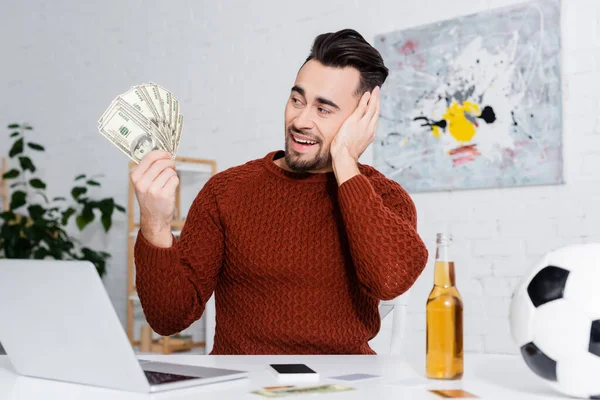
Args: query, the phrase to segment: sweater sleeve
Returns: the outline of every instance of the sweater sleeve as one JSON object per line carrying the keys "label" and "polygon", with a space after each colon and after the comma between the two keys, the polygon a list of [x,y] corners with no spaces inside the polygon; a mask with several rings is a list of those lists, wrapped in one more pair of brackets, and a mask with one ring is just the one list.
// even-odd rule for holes
{"label": "sweater sleeve", "polygon": [[151,245],[139,231],[134,250],[136,270],[136,287],[146,319],[155,332],[165,336],[174,334],[188,327],[202,316],[206,304],[215,288],[223,259],[224,237],[219,215],[219,209],[212,190],[212,182],[210,179],[201,190],[192,203],[179,239],[169,248],[161,248]]}
{"label": "sweater sleeve", "polygon": [[406,292],[414,283],[426,266],[428,255],[427,248],[417,232],[416,208],[409,196],[401,187],[393,182],[386,182],[381,195],[376,192],[373,185],[365,175],[359,174],[345,182],[338,188],[338,198],[352,257],[360,283],[367,293],[381,300],[390,300]]}

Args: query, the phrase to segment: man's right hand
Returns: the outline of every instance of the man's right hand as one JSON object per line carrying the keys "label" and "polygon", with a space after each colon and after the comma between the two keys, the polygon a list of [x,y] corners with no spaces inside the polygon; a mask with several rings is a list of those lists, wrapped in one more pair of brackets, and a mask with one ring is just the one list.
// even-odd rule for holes
{"label": "man's right hand", "polygon": [[175,165],[170,153],[165,151],[156,150],[147,154],[131,173],[131,178],[140,209],[140,216],[141,232],[145,239],[157,247],[170,247],[172,243],[171,224],[175,208],[176,198],[176,189],[179,183],[179,179],[175,170]]}

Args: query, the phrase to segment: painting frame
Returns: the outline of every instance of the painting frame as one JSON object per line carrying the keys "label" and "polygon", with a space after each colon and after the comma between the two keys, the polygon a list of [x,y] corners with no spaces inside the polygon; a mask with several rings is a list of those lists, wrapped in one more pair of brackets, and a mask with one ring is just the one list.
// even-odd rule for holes
{"label": "painting frame", "polygon": [[390,73],[382,88],[380,122],[374,142],[374,166],[388,177],[398,182],[410,193],[564,184],[563,155],[563,105],[561,55],[560,0],[534,0],[527,2],[377,35],[374,46],[379,50]]}

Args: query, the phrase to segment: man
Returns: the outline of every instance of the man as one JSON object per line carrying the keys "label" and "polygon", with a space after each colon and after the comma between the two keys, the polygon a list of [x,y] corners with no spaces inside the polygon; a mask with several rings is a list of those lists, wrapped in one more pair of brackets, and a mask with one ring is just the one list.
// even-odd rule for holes
{"label": "man", "polygon": [[205,304],[214,291],[216,306],[216,329],[212,354],[375,354],[367,342],[377,334],[381,323],[378,311],[379,300],[396,298],[410,288],[425,267],[428,252],[416,230],[416,210],[409,196],[400,186],[369,166],[359,164],[358,159],[374,138],[379,114],[379,88],[389,74],[378,52],[353,30],[318,35],[308,58],[298,73],[285,108],[285,151],[273,151],[261,159],[253,160],[215,175],[206,183],[193,202],[178,242],[171,234],[170,225],[174,210],[176,188],[179,182],[168,153],[155,151],[146,156],[131,175],[140,207],[141,227],[135,248],[137,290],[149,324],[160,334],[169,335],[184,329],[202,316]]}

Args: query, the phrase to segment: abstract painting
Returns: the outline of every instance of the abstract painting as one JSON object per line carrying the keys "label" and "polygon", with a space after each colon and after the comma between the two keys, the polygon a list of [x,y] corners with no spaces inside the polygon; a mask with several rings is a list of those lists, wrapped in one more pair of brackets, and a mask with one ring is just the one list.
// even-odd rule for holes
{"label": "abstract painting", "polygon": [[382,88],[380,122],[373,148],[375,167],[411,192],[553,184],[563,183],[562,150],[562,97],[560,67],[560,0],[540,0],[443,21],[428,25],[379,35],[375,39],[375,46],[382,55],[390,73]]}

